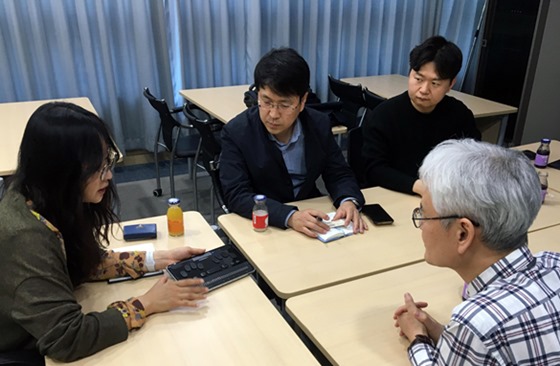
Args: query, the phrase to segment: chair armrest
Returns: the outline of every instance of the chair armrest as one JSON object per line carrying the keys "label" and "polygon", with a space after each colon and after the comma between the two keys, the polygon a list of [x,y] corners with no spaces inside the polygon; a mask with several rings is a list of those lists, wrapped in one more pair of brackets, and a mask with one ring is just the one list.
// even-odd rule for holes
{"label": "chair armrest", "polygon": [[179,126],[177,127],[184,129],[194,129],[194,126],[191,124],[189,124],[178,122]]}
{"label": "chair armrest", "polygon": [[171,109],[170,108],[170,113],[173,114],[178,113],[183,111],[184,107],[187,104],[183,104],[185,105],[179,107],[175,107]]}
{"label": "chair armrest", "polygon": [[[183,123],[179,121],[177,121],[179,125],[178,127],[186,129],[193,129],[194,127],[192,124],[188,123]],[[182,112],[186,105],[186,103],[182,105],[184,106],[178,107],[176,107],[170,110],[170,113],[173,114],[177,113]]]}

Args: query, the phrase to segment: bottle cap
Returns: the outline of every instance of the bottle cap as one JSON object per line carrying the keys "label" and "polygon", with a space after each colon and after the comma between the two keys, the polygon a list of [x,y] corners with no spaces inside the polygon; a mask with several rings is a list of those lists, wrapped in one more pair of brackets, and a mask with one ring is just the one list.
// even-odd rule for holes
{"label": "bottle cap", "polygon": [[548,138],[545,138],[541,139],[542,144],[543,143],[548,143],[548,145],[551,141],[552,140]]}
{"label": "bottle cap", "polygon": [[179,202],[181,202],[179,198],[169,198],[168,200],[168,204],[171,205],[177,205],[181,203]]}
{"label": "bottle cap", "polygon": [[254,196],[254,200],[255,202],[259,201],[263,201],[266,200],[266,196],[261,194],[259,194]]}

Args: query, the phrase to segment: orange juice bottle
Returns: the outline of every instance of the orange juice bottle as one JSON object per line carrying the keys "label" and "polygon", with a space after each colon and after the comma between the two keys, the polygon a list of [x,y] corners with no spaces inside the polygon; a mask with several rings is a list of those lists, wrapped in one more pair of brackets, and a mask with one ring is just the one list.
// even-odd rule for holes
{"label": "orange juice bottle", "polygon": [[167,219],[168,223],[168,232],[170,236],[180,236],[184,235],[184,231],[183,212],[180,206],[179,207],[180,202],[180,198],[169,198],[168,201]]}

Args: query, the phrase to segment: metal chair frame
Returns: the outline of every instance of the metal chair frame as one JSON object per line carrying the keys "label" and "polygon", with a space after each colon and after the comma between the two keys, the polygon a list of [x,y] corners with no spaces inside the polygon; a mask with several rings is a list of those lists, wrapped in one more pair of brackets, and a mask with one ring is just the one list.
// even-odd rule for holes
{"label": "metal chair frame", "polygon": [[186,104],[183,109],[183,112],[189,121],[199,133],[201,138],[201,143],[199,151],[197,155],[197,161],[201,161],[205,169],[211,177],[212,183],[210,197],[210,204],[212,224],[216,223],[215,208],[215,200],[217,200],[220,207],[224,213],[229,213],[225,202],[219,175],[219,161],[221,150],[221,142],[215,137],[219,130],[223,127],[223,123],[216,119],[212,119],[206,112],[190,104]]}
{"label": "metal chair frame", "polygon": [[[179,122],[174,116],[183,110],[183,106],[179,107],[169,108],[165,99],[159,99],[154,96],[146,86],[143,93],[148,100],[150,104],[158,113],[160,118],[160,122],[154,144],[154,158],[156,173],[156,182],[157,186],[153,192],[154,196],[158,197],[162,195],[160,171],[159,170],[159,153],[160,147],[171,153],[169,172],[170,184],[170,193],[174,198],[176,195],[174,177],[174,160],[177,158],[185,158],[190,160],[190,175],[193,180],[195,187],[195,207],[198,211],[196,185],[197,155],[200,148],[201,140],[197,133],[185,136],[181,136],[181,132],[186,130],[195,132],[192,125]],[[178,147],[180,139],[184,139],[186,149],[179,151]]]}
{"label": "metal chair frame", "polygon": [[335,112],[335,117],[338,112],[338,118],[343,119],[348,119],[349,116],[353,120],[340,121],[347,126],[349,130],[362,124],[365,114],[366,104],[364,99],[362,87],[360,84],[356,85],[350,84],[335,78],[329,74],[328,76],[329,80],[329,87],[331,91],[338,99],[338,101],[342,103],[342,105],[339,111]]}

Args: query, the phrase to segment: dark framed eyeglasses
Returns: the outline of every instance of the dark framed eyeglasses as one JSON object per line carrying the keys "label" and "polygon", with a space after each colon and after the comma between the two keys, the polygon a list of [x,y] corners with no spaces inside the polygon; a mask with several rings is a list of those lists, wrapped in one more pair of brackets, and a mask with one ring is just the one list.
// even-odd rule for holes
{"label": "dark framed eyeglasses", "polygon": [[472,222],[472,223],[475,227],[479,227],[480,225],[479,223],[467,217],[457,215],[453,215],[436,217],[424,217],[423,214],[422,210],[419,206],[413,210],[412,217],[412,221],[413,223],[416,228],[420,228],[422,224],[422,221],[431,220],[438,220],[453,219],[466,218]]}
{"label": "dark framed eyeglasses", "polygon": [[281,113],[284,112],[290,112],[295,111],[300,104],[301,102],[301,97],[300,97],[298,102],[294,105],[295,104],[289,104],[286,102],[279,103],[275,103],[271,102],[272,101],[258,99],[258,104],[259,108],[264,110],[269,111],[275,108]]}
{"label": "dark framed eyeglasses", "polygon": [[120,153],[112,148],[108,148],[108,152],[105,164],[103,166],[100,171],[100,178],[102,181],[105,180],[106,175],[108,171],[113,170],[113,169],[120,158]]}

